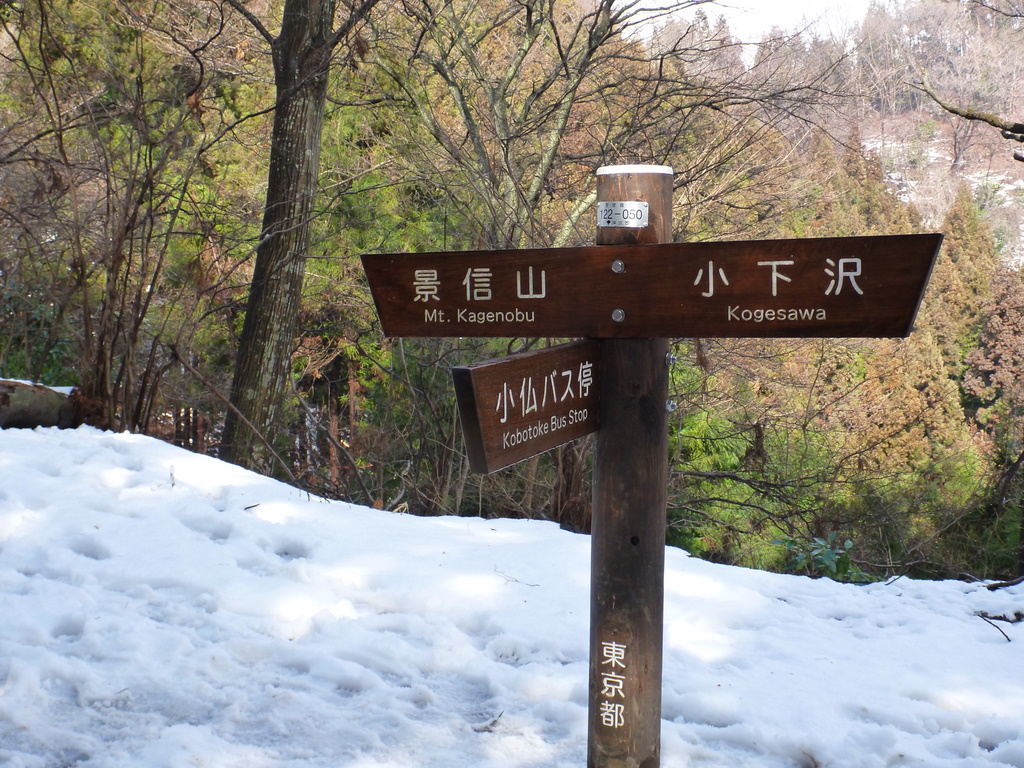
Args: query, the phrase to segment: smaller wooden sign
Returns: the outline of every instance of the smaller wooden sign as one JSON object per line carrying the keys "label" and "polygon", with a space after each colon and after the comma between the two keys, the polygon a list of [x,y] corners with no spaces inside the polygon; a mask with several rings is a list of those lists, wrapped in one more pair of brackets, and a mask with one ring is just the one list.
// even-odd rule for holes
{"label": "smaller wooden sign", "polygon": [[599,425],[599,399],[600,343],[591,339],[514,355],[501,359],[451,369],[471,470],[478,473],[489,473],[596,431]]}

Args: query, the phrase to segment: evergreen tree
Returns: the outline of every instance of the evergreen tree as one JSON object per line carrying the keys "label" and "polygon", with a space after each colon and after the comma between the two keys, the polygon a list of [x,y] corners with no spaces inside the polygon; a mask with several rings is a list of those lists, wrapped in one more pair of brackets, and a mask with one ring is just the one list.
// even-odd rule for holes
{"label": "evergreen tree", "polygon": [[968,187],[963,184],[940,229],[944,234],[943,247],[930,279],[919,317],[918,326],[929,330],[940,350],[949,376],[958,380],[963,373],[967,355],[978,343],[982,323],[991,306],[991,282],[996,273],[997,258],[994,240],[975,203]]}

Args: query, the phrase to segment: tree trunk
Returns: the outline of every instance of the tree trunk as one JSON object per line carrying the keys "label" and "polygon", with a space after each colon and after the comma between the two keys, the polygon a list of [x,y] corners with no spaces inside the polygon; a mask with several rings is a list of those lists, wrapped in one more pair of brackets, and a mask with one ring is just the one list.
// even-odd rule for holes
{"label": "tree trunk", "polygon": [[565,530],[589,534],[591,529],[591,511],[588,491],[585,455],[589,445],[589,439],[560,446],[557,450],[557,472],[551,506],[553,519]]}
{"label": "tree trunk", "polygon": [[[285,0],[281,34],[272,42],[277,100],[273,126],[268,185],[262,229],[234,376],[231,399],[238,412],[267,439],[279,417],[293,351],[318,174],[322,127],[330,57],[336,41],[331,39],[335,0]],[[269,457],[257,435],[233,411],[228,413],[220,453],[221,458],[248,466],[265,468]]]}

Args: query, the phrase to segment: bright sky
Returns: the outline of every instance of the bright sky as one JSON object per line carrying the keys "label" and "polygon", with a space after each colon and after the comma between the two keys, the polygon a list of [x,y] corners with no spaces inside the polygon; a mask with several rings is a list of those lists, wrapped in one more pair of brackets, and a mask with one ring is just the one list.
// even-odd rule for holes
{"label": "bright sky", "polygon": [[786,31],[793,31],[809,24],[822,26],[823,31],[841,32],[862,19],[871,0],[723,0],[702,7],[710,19],[725,15],[735,38],[756,41],[774,26]]}

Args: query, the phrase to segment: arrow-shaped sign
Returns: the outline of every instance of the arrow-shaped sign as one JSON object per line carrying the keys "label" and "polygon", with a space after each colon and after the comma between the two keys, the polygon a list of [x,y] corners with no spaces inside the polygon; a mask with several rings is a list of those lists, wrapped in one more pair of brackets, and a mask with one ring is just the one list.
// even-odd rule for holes
{"label": "arrow-shaped sign", "polygon": [[617,338],[742,337],[901,337],[909,334],[942,239],[942,234],[909,235],[567,248],[368,255],[362,259],[385,334],[394,337],[501,337],[510,336]]}

